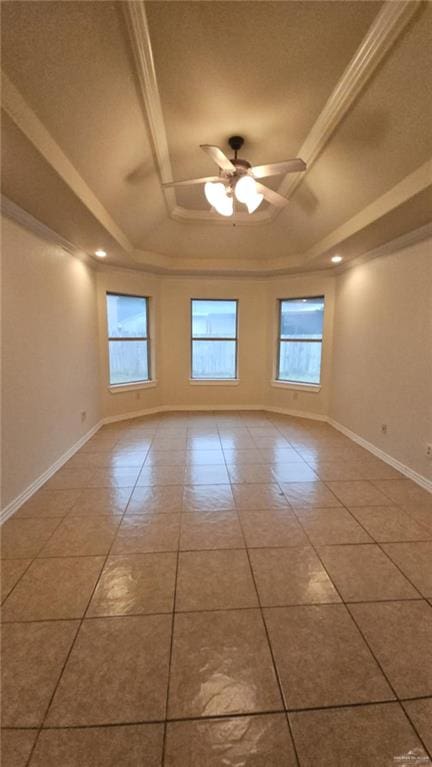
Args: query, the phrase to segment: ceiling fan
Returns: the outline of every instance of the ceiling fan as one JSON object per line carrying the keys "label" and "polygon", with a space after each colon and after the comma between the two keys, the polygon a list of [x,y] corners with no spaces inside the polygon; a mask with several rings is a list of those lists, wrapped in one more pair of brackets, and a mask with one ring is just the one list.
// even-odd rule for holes
{"label": "ceiling fan", "polygon": [[298,158],[264,165],[252,166],[246,159],[240,159],[236,156],[244,143],[244,138],[240,136],[233,136],[228,139],[228,144],[234,152],[234,158],[229,159],[219,146],[207,145],[201,145],[201,149],[207,153],[219,168],[219,175],[174,182],[164,183],[163,187],[184,186],[199,184],[204,184],[204,193],[211,206],[220,214],[224,216],[233,216],[235,199],[246,206],[250,214],[256,210],[265,198],[272,205],[284,207],[289,202],[286,198],[258,181],[257,179],[293,172],[301,172],[306,170],[306,165],[304,161]]}

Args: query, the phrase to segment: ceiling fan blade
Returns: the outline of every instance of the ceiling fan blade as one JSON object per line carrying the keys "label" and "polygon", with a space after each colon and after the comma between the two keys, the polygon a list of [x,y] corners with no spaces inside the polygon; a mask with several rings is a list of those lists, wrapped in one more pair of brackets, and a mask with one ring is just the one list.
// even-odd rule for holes
{"label": "ceiling fan blade", "polygon": [[263,195],[264,199],[270,203],[278,207],[283,207],[288,204],[288,200],[277,192],[267,187],[259,182],[256,182],[256,189],[258,193]]}
{"label": "ceiling fan blade", "polygon": [[199,184],[203,184],[207,182],[219,182],[224,180],[218,176],[210,176],[206,177],[192,179],[180,181],[167,182],[162,184],[163,187],[172,187],[192,185]]}
{"label": "ceiling fan blade", "polygon": [[297,172],[301,172],[306,170],[306,164],[299,158],[258,166],[254,166],[250,169],[255,178],[262,178],[286,173]]}
{"label": "ceiling fan blade", "polygon": [[236,169],[234,165],[219,147],[210,145],[200,145],[200,148],[209,155],[212,160],[223,170],[233,172],[235,172]]}

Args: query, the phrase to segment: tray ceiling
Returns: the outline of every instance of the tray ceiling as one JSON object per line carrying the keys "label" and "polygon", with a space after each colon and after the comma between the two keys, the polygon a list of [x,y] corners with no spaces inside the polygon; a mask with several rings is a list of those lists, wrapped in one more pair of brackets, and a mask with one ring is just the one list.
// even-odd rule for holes
{"label": "tray ceiling", "polygon": [[[108,263],[144,269],[222,273],[262,273],[330,268],[329,255],[338,251],[348,261],[430,221],[432,122],[430,72],[432,61],[432,5],[414,2],[210,2],[23,2],[2,2],[3,138],[3,194],[88,254],[103,246],[108,252]],[[163,191],[160,181],[213,174],[210,160],[199,149],[200,142],[226,146],[227,137],[236,132],[247,138],[241,155],[256,164],[304,155],[309,171],[302,177],[276,177],[267,181],[291,200],[282,211],[263,205],[257,213],[226,220],[209,212],[201,187]]]}

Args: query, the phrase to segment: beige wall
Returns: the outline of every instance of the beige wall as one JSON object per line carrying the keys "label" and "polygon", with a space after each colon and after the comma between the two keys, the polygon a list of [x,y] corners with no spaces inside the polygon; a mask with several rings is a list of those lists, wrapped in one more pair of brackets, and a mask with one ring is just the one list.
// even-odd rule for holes
{"label": "beige wall", "polygon": [[[432,461],[425,456],[426,444],[432,442],[432,241],[430,240],[350,269],[337,278],[331,407],[330,414],[332,418],[425,477],[432,478]],[[381,424],[387,424],[387,435],[381,433]]]}
{"label": "beige wall", "polygon": [[[268,407],[332,418],[424,476],[431,475],[431,461],[425,457],[426,443],[432,442],[431,382],[432,378],[432,243],[423,243],[346,271],[338,277],[319,275],[262,279],[230,278],[177,278],[124,270],[104,269],[96,273],[84,263],[5,218],[3,225],[3,251],[2,320],[3,328],[2,427],[3,477],[2,508],[19,495],[101,418],[123,416],[162,407]],[[277,332],[277,298],[325,294],[326,300],[321,390],[316,393],[272,386]],[[117,393],[109,392],[105,295],[108,290],[149,296],[153,370],[157,379],[154,386]],[[235,385],[198,385],[190,383],[190,298],[239,298],[239,383]],[[387,423],[388,435],[381,434],[381,423]],[[86,421],[81,421],[81,411],[87,412]]]}
{"label": "beige wall", "polygon": [[[104,416],[111,417],[138,412],[162,406],[173,408],[190,408],[209,407],[224,408],[270,406],[321,415],[327,413],[332,336],[334,278],[317,276],[273,280],[238,278],[161,277],[130,271],[105,269],[98,274],[99,302],[101,381]],[[272,387],[271,382],[274,375],[274,355],[276,347],[277,321],[277,298],[324,294],[326,298],[325,335],[321,392],[312,393]],[[150,328],[154,358],[153,370],[157,380],[155,387],[111,392],[108,385],[107,333],[105,296],[108,290],[149,296],[151,300]],[[190,304],[191,298],[214,298],[239,299],[239,313],[238,383],[196,383],[190,381],[191,347]]]}
{"label": "beige wall", "polygon": [[[100,346],[99,351],[101,389],[100,393],[103,413],[104,417],[114,417],[151,409],[159,407],[161,403],[160,394],[161,390],[160,381],[160,347],[161,324],[160,277],[136,271],[108,269],[98,272],[98,311]],[[156,386],[136,388],[122,391],[118,388],[110,391],[109,381],[106,301],[106,292],[115,292],[150,297],[149,327],[151,343],[151,364],[152,376],[156,375]]]}
{"label": "beige wall", "polygon": [[[258,280],[238,279],[211,279],[197,278],[189,279],[164,279],[162,297],[163,305],[161,371],[162,401],[169,406],[202,406],[234,407],[239,405],[255,407],[262,404],[265,378],[265,345],[267,321],[266,310],[266,283]],[[238,385],[190,383],[191,343],[190,303],[192,298],[215,298],[238,299],[238,324],[239,332],[238,359]]]}
{"label": "beige wall", "polygon": [[[271,407],[324,417],[328,411],[330,392],[334,307],[334,277],[323,275],[311,275],[273,278],[269,281],[268,292],[268,306],[267,310],[269,319],[267,335],[267,372],[264,396],[266,404]],[[310,297],[324,295],[325,300],[322,359],[321,368],[321,381],[320,390],[306,390],[281,384],[275,385],[271,383],[274,378],[278,324],[278,298]]]}
{"label": "beige wall", "polygon": [[[96,307],[96,281],[94,271],[59,247],[48,243],[9,220],[3,218],[2,267],[2,466],[3,471],[2,508],[27,488],[100,419],[97,324]],[[85,421],[81,420],[81,411],[86,411]]]}

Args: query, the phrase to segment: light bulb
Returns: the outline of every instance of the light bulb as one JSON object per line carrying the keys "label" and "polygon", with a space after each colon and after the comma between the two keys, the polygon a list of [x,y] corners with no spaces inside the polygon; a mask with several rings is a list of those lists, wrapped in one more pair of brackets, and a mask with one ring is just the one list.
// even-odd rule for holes
{"label": "light bulb", "polygon": [[219,214],[225,216],[229,216],[233,215],[233,198],[229,197],[225,194],[224,198],[219,199],[214,205],[214,207]]}
{"label": "light bulb", "polygon": [[246,201],[246,204],[249,214],[252,214],[259,206],[263,200],[263,195],[261,194],[256,194],[252,196]]}
{"label": "light bulb", "polygon": [[205,195],[208,201],[220,215],[227,216],[231,216],[233,213],[233,201],[232,197],[227,197],[226,188],[224,184],[220,182],[206,182],[204,189]]}
{"label": "light bulb", "polygon": [[237,182],[235,189],[235,194],[238,201],[242,203],[247,204],[248,200],[255,197],[257,194],[255,181],[252,177],[248,175],[243,175]]}
{"label": "light bulb", "polygon": [[342,257],[340,255],[336,255],[332,257],[331,260],[334,263],[340,263],[342,261]]}
{"label": "light bulb", "polygon": [[220,182],[206,182],[204,186],[204,191],[206,198],[211,206],[215,207],[218,202],[226,197],[224,184]]}

